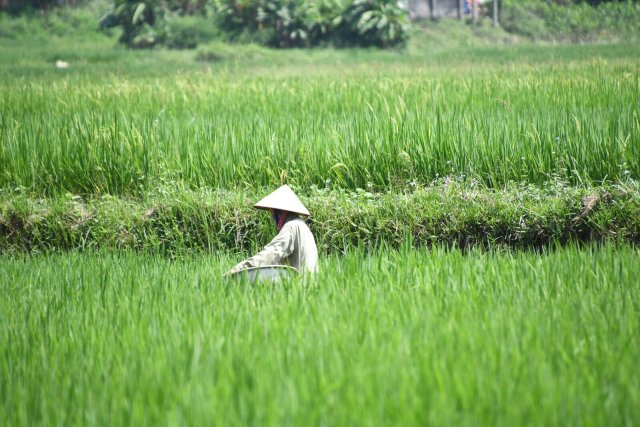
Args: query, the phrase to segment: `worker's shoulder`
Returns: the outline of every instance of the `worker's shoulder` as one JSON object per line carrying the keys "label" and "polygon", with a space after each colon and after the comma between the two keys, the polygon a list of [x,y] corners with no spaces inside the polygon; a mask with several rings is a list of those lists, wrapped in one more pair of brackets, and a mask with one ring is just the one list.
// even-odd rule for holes
{"label": "worker's shoulder", "polygon": [[298,229],[305,228],[303,229],[308,229],[308,227],[304,220],[301,218],[295,218],[288,221],[284,224],[283,228]]}

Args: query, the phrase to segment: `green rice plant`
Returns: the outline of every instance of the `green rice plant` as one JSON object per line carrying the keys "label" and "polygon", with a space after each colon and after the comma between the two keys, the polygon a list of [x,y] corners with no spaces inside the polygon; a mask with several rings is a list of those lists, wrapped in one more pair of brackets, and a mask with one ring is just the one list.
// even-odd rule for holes
{"label": "green rice plant", "polygon": [[0,419],[8,425],[148,425],[167,424],[264,425],[414,425],[423,424],[498,425],[634,425],[640,418],[640,377],[637,370],[640,303],[638,250],[627,247],[573,247],[542,253],[461,252],[454,250],[411,251],[406,246],[397,252],[384,250],[366,255],[360,251],[322,260],[318,275],[274,284],[229,283],[222,280],[220,274],[239,259],[234,255],[217,255],[172,260],[134,253],[68,254],[60,256],[0,258]]}
{"label": "green rice plant", "polygon": [[357,65],[338,75],[335,71],[306,75],[315,65],[302,65],[289,76],[286,68],[268,76],[229,69],[209,74],[197,72],[151,78],[109,76],[30,79],[26,81],[11,79],[3,86],[0,101],[0,187],[24,187],[37,192],[66,192],[89,194],[137,194],[166,180],[183,182],[186,186],[224,188],[274,186],[287,182],[300,186],[385,189],[406,187],[413,182],[427,184],[442,176],[465,176],[497,188],[513,180],[541,184],[556,176],[581,185],[640,176],[640,117],[632,105],[638,105],[637,61],[623,57],[608,60],[588,59],[565,63],[560,57],[537,65],[509,57],[469,75],[464,61],[446,75],[440,70],[423,69],[411,58],[404,67],[391,64],[378,75]]}

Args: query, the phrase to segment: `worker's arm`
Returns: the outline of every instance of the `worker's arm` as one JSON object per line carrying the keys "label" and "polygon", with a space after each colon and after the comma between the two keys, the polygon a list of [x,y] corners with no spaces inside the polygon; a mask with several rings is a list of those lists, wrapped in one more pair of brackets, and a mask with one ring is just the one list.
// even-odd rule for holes
{"label": "worker's arm", "polygon": [[269,244],[268,244],[257,254],[239,263],[225,274],[226,275],[232,274],[248,268],[270,265],[282,264],[284,259],[290,255],[293,251],[293,229],[289,226],[285,225]]}

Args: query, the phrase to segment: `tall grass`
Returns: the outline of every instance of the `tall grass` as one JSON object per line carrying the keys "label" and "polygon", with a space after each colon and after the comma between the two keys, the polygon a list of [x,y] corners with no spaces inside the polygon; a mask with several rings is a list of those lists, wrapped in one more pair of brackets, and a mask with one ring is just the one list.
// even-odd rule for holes
{"label": "tall grass", "polygon": [[42,424],[114,425],[200,424],[217,425],[405,425],[428,424],[489,425],[633,425],[640,418],[638,359],[640,268],[637,249],[604,247],[579,250],[571,248],[543,254],[462,253],[444,250],[359,253],[323,260],[317,277],[271,285],[232,284],[221,281],[220,274],[237,260],[227,256],[193,257],[178,262],[128,253],[0,259],[0,420],[11,426]]}
{"label": "tall grass", "polygon": [[[444,175],[472,177],[494,187],[515,180],[541,184],[554,175],[578,184],[640,176],[640,124],[637,61],[623,57],[617,59],[547,60],[541,64],[516,59],[476,66],[459,58],[430,69],[410,55],[404,66],[372,62],[326,68],[318,75],[311,60],[295,67],[267,68],[272,75],[257,74],[239,67],[217,72],[189,71],[151,78],[100,74],[100,65],[85,78],[79,73],[65,77],[9,78],[0,88],[0,187],[26,187],[38,192],[61,192],[135,194],[164,180],[181,181],[192,187],[274,186],[286,181],[303,187],[331,185],[346,188],[382,188],[405,187],[413,182],[426,183]],[[406,60],[398,55],[390,57],[401,64]],[[566,46],[558,52],[572,52]]]}

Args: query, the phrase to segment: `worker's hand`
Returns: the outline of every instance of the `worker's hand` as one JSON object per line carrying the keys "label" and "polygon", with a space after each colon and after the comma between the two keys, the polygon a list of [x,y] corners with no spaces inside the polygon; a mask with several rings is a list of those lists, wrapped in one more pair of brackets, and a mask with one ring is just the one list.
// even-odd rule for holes
{"label": "worker's hand", "polygon": [[223,273],[222,277],[225,278],[230,276],[236,273],[238,271],[234,271],[233,269],[228,271],[224,273]]}

